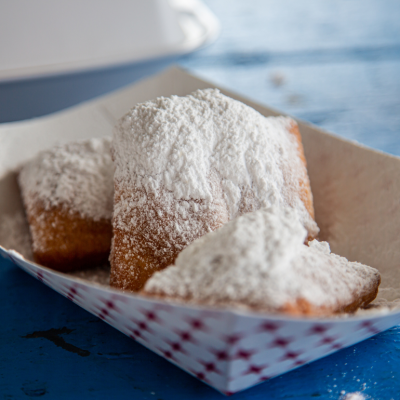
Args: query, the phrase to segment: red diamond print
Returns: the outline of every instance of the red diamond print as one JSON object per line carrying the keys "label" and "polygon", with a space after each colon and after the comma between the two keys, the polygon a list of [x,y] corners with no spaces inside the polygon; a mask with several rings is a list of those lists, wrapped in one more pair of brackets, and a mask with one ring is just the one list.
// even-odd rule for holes
{"label": "red diamond print", "polygon": [[112,309],[116,308],[115,307],[114,303],[110,301],[106,301],[106,303],[105,303],[108,308]]}
{"label": "red diamond print", "polygon": [[143,309],[142,308],[142,313],[143,313],[147,320],[152,321],[157,321],[158,319],[157,315],[154,311],[150,311]]}
{"label": "red diamond print", "polygon": [[224,351],[219,351],[215,353],[215,354],[217,358],[217,360],[222,361],[227,361],[229,357],[227,353]]}
{"label": "red diamond print", "polygon": [[172,353],[169,351],[163,351],[163,353],[166,358],[171,358],[172,360],[173,356]]}
{"label": "red diamond print", "polygon": [[200,363],[204,365],[205,371],[209,373],[212,372],[216,373],[217,374],[222,374],[216,367],[216,365],[212,362],[207,362],[201,361],[199,360]]}
{"label": "red diamond print", "polygon": [[249,358],[256,352],[254,351],[239,350],[235,357],[236,359],[240,359],[249,360]]}
{"label": "red diamond print", "polygon": [[326,330],[328,330],[328,327],[325,325],[314,325],[310,330],[310,334],[318,334],[325,333]]}
{"label": "red diamond print", "polygon": [[72,286],[69,290],[68,295],[67,293],[67,298],[72,301],[77,293],[77,290],[73,287]]}
{"label": "red diamond print", "polygon": [[98,316],[100,316],[98,317],[104,320],[109,314],[108,310],[103,308]]}
{"label": "red diamond print", "polygon": [[130,320],[142,331],[146,331],[151,332],[151,330],[148,326],[144,321],[139,321],[141,322],[136,321],[133,319]]}
{"label": "red diamond print", "polygon": [[265,322],[258,328],[258,332],[259,331],[265,332],[264,331],[270,332],[274,332],[280,328],[280,325],[276,323],[266,322]]}
{"label": "red diamond print", "polygon": [[152,312],[148,312],[146,315],[149,320],[155,320],[157,319],[155,314]]}
{"label": "red diamond print", "polygon": [[111,301],[103,298],[104,299],[101,299],[104,304],[105,308],[104,306],[100,311],[99,318],[103,319],[104,320],[107,316],[111,316],[110,311],[113,310],[119,312],[119,311],[114,302]]}
{"label": "red diamond print", "polygon": [[182,332],[181,336],[182,340],[186,341],[190,341],[191,339],[191,335],[187,332]]}
{"label": "red diamond print", "polygon": [[193,319],[187,322],[191,325],[193,329],[202,331],[206,331],[207,329],[203,322],[201,320],[197,319]]}
{"label": "red diamond print", "polygon": [[270,379],[272,377],[266,376],[262,376],[259,378],[259,382],[262,382]]}
{"label": "red diamond print", "polygon": [[330,343],[336,342],[334,341],[338,338],[334,337],[323,337],[320,342],[319,345],[332,344]]}
{"label": "red diamond print", "polygon": [[247,371],[244,372],[243,375],[252,374],[257,374],[261,373],[262,370],[268,367],[268,365],[264,365],[258,366],[254,365],[250,365]]}
{"label": "red diamond print", "polygon": [[180,343],[174,342],[173,343],[169,343],[171,347],[171,349],[175,352],[182,352],[180,353],[186,354],[186,352],[182,347]]}
{"label": "red diamond print", "polygon": [[180,344],[178,343],[175,343],[171,344],[172,349],[176,351],[181,351],[182,349]]}
{"label": "red diamond print", "polygon": [[300,366],[305,364],[307,361],[303,360],[297,360],[294,365],[296,366]]}
{"label": "red diamond print", "polygon": [[174,356],[172,352],[168,350],[165,350],[159,347],[156,347],[156,351],[157,349],[162,355],[163,356],[168,359],[174,360],[175,362],[175,360]]}
{"label": "red diamond print", "polygon": [[196,373],[195,372],[196,377],[201,380],[205,380],[205,376],[204,373],[200,372]]}
{"label": "red diamond print", "polygon": [[270,346],[271,347],[285,347],[292,342],[292,338],[285,338],[279,337],[281,338],[277,338]]}
{"label": "red diamond print", "polygon": [[42,282],[44,281],[43,273],[40,271],[38,271],[37,274],[37,279]]}
{"label": "red diamond print", "polygon": [[205,363],[205,368],[207,372],[216,372],[216,368],[214,363],[207,363],[206,365]]}
{"label": "red diamond print", "polygon": [[365,321],[361,323],[361,327],[363,328],[367,328],[371,327],[372,323],[371,321]]}
{"label": "red diamond print", "polygon": [[237,334],[235,335],[228,336],[227,335],[226,340],[230,345],[234,345],[235,344],[241,339],[242,339],[242,336]]}
{"label": "red diamond print", "polygon": [[142,321],[138,323],[138,327],[142,330],[148,330],[148,327],[146,323]]}
{"label": "red diamond print", "polygon": [[196,343],[196,341],[189,332],[185,331],[176,331],[177,335],[179,335],[182,341],[184,341],[189,342]]}
{"label": "red diamond print", "polygon": [[337,343],[333,345],[332,344],[332,349],[338,350],[343,348],[342,344],[338,343]]}
{"label": "red diamond print", "polygon": [[365,328],[370,332],[375,334],[380,332],[373,324],[371,321],[363,321],[365,322],[361,323],[361,328]]}
{"label": "red diamond print", "polygon": [[292,359],[296,359],[300,353],[296,352],[288,352],[282,357],[281,361],[289,360]]}

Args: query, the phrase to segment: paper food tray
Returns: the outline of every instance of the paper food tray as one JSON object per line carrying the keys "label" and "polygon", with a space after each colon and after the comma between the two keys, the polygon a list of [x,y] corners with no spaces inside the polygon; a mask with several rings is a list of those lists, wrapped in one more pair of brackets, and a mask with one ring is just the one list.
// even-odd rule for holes
{"label": "paper food tray", "polygon": [[[206,308],[170,303],[121,292],[42,267],[25,259],[18,253],[0,247],[0,254],[44,283],[80,306],[208,384],[226,394],[232,394],[368,338],[399,323],[400,312],[395,310],[326,319],[294,318],[280,315],[248,313],[243,311]],[[326,133],[315,127],[299,122],[314,198],[317,222],[321,229],[320,239],[329,241],[333,252],[377,268],[382,275],[382,288],[399,289],[400,232],[400,159],[359,146]],[[197,89],[217,86],[197,78],[177,68],[173,68],[161,74],[99,99],[53,115],[26,122],[3,124],[0,128],[0,217],[22,211],[22,206],[13,170],[40,151],[53,145],[78,139],[110,135],[115,122],[135,104],[160,96],[186,95]],[[268,117],[279,113],[222,89],[223,93],[244,102]]]}

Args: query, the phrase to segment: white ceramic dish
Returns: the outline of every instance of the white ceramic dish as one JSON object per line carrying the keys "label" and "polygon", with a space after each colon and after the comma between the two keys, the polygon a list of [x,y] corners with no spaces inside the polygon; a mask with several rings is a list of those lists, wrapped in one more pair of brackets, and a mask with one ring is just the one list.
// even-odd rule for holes
{"label": "white ceramic dish", "polygon": [[199,0],[87,0],[83,1],[15,0],[0,3],[0,123],[28,119],[58,111],[125,86],[137,80],[160,71],[183,55],[191,52],[215,40],[219,32],[219,22],[209,9]]}
{"label": "white ceramic dish", "polygon": [[28,0],[15,0],[0,3],[0,82],[69,73],[146,61],[151,59],[188,53],[214,40],[219,33],[219,24],[216,18],[202,2],[198,0],[107,0],[64,1],[38,0],[33,2]]}

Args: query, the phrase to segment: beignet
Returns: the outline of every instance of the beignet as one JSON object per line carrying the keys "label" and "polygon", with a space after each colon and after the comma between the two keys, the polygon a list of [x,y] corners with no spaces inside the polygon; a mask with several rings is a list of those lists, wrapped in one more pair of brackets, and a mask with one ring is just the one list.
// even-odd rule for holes
{"label": "beignet", "polygon": [[107,260],[110,251],[112,231],[111,220],[113,205],[113,167],[110,149],[111,139],[92,139],[56,146],[49,150],[41,152],[37,157],[23,166],[19,174],[19,183],[31,234],[34,260],[40,264],[59,271],[70,271],[86,267],[95,266]]}
{"label": "beignet", "polygon": [[121,119],[114,130],[113,143],[113,156],[116,168],[113,228],[114,239],[111,254],[111,285],[122,289],[139,290],[153,273],[170,265],[181,251],[193,241],[208,232],[215,230],[231,219],[248,212],[273,205],[284,205],[295,209],[310,238],[315,238],[319,230],[314,220],[312,197],[300,135],[295,121],[286,117],[265,117],[246,105],[223,95],[216,89],[199,90],[188,96],[182,97],[160,98],[137,105]]}
{"label": "beignet", "polygon": [[156,273],[148,280],[142,294],[205,305],[243,307],[257,311],[280,312],[298,315],[328,315],[339,312],[352,312],[361,306],[365,306],[376,297],[381,277],[376,269],[354,262],[349,262],[343,257],[330,253],[329,243],[312,240],[307,247],[304,243],[307,233],[298,220],[297,215],[290,209],[282,210],[272,207],[243,215],[229,222],[225,226],[198,239],[179,254],[174,265]]}

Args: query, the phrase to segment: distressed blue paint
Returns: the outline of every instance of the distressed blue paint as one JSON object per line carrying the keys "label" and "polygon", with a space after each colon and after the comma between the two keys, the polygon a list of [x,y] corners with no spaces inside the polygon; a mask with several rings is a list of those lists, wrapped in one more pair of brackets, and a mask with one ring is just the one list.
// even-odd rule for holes
{"label": "distressed blue paint", "polygon": [[[171,400],[182,399],[204,399],[217,400],[225,397],[217,392],[83,310],[8,262],[1,260],[0,265],[0,314],[2,325],[0,332],[0,391],[4,399],[21,399],[31,397],[42,397],[46,399],[153,399]],[[396,327],[371,339],[241,393],[232,396],[232,400],[297,399],[338,399],[342,390],[349,392],[363,390],[375,400],[400,399],[400,327]],[[25,338],[34,331],[43,331],[67,327],[72,333],[61,335],[66,342],[90,354],[84,357],[59,347],[45,338]]]}
{"label": "distressed blue paint", "polygon": [[[397,0],[301,0],[206,0],[208,4],[220,18],[223,26],[222,36],[216,44],[183,60],[182,65],[206,77],[264,103],[315,123],[336,133],[390,153],[400,155],[400,4]],[[195,399],[224,399],[220,394],[68,301],[7,262],[0,259],[0,398],[9,399],[41,398],[46,399],[160,399],[164,400]],[[298,399],[339,399],[341,391],[352,392],[361,390],[373,400],[400,400],[400,327],[396,327],[362,343],[233,396],[233,400]],[[25,338],[36,331],[59,330],[66,333],[60,335],[66,343],[83,351],[71,352],[45,338]]]}
{"label": "distressed blue paint", "polygon": [[220,18],[223,28],[220,40],[213,46],[184,59],[181,64],[204,77],[267,105],[318,125],[337,134],[395,155],[400,155],[400,2],[396,0],[351,0],[347,1],[323,0],[250,0],[246,1],[208,0],[208,4]]}

